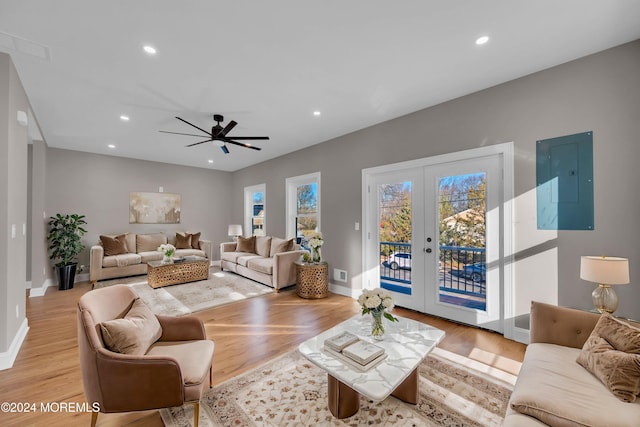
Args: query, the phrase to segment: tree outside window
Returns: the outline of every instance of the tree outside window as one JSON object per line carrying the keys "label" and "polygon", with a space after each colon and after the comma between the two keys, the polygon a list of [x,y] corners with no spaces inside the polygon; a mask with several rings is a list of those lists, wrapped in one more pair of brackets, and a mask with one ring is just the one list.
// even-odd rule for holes
{"label": "tree outside window", "polygon": [[312,234],[320,231],[320,198],[320,172],[310,174],[286,179],[287,191],[287,236],[299,239],[301,245],[306,248],[306,243]]}

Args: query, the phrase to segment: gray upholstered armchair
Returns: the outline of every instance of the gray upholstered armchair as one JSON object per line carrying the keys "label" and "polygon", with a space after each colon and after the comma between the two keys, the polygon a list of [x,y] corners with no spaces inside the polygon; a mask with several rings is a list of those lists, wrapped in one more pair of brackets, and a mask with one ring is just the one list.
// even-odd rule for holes
{"label": "gray upholstered armchair", "polygon": [[[161,327],[160,337],[147,348],[129,354],[108,350],[104,337],[111,338],[103,327],[118,319],[127,322],[134,306],[150,312],[128,286],[116,285],[91,291],[81,297],[78,304],[78,342],[85,395],[89,404],[99,404],[99,412],[107,413],[128,412],[178,406],[188,403],[194,404],[194,426],[198,425],[199,401],[204,391],[211,386],[212,365],[214,346],[213,341],[207,339],[202,321],[194,317],[172,317],[149,315],[151,321]],[[98,412],[92,412],[91,426],[96,424]],[[139,317],[133,321],[134,326],[144,321]],[[150,335],[146,333],[144,339]]]}

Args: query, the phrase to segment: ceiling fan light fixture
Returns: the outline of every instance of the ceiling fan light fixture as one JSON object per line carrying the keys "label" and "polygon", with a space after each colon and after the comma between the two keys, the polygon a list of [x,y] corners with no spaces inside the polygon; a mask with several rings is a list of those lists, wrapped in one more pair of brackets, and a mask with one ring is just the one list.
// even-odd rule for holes
{"label": "ceiling fan light fixture", "polygon": [[238,124],[233,119],[223,127],[220,123],[224,121],[224,117],[218,113],[212,116],[217,123],[212,127],[210,132],[182,118],[175,116],[175,118],[201,132],[205,135],[199,135],[195,134],[160,130],[159,132],[173,134],[201,137],[208,137],[208,139],[185,146],[192,147],[212,141],[220,146],[224,154],[230,154],[226,144],[231,144],[259,151],[262,149],[251,144],[242,142],[248,140],[269,140],[269,136],[232,136],[227,134]]}

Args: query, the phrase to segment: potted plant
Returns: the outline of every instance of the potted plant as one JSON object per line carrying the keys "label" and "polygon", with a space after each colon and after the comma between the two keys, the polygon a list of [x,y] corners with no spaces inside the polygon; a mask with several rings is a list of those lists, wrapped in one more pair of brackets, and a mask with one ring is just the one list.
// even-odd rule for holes
{"label": "potted plant", "polygon": [[47,237],[49,242],[50,260],[54,261],[57,272],[59,283],[59,290],[66,290],[72,288],[74,282],[77,264],[76,258],[85,247],[81,241],[81,236],[87,232],[82,226],[86,224],[84,215],[70,214],[62,215],[57,213],[55,217],[50,217],[49,226],[49,233]]}

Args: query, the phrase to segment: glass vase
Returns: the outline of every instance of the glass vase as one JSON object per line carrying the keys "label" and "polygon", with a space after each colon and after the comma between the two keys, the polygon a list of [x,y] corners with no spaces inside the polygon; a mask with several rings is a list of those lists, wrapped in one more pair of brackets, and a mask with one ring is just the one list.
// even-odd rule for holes
{"label": "glass vase", "polygon": [[162,263],[172,263],[173,261],[172,256],[164,255],[163,258]]}
{"label": "glass vase", "polygon": [[371,311],[372,319],[371,327],[372,327],[371,335],[374,339],[381,340],[383,339],[385,331],[383,323],[383,311],[373,310],[375,311]]}
{"label": "glass vase", "polygon": [[312,249],[312,262],[317,263],[321,262],[321,258],[320,249],[319,247],[310,248]]}

